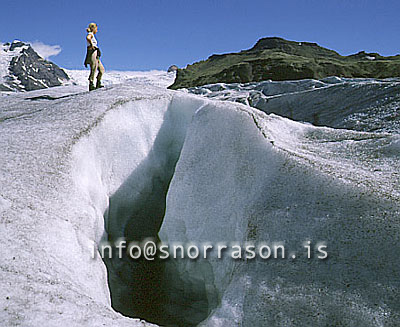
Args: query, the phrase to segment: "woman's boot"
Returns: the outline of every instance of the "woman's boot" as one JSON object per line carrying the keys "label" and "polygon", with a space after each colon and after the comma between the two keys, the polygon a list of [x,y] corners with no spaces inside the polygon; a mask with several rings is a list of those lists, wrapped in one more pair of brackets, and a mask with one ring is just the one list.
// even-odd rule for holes
{"label": "woman's boot", "polygon": [[101,81],[99,80],[97,80],[96,87],[96,89],[104,87],[105,86],[101,85]]}

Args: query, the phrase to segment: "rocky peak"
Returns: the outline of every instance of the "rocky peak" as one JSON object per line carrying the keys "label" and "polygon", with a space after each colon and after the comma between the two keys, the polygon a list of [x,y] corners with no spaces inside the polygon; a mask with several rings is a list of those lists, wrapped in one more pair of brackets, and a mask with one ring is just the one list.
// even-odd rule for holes
{"label": "rocky peak", "polygon": [[255,50],[274,49],[283,49],[293,42],[277,37],[265,37],[267,38],[262,38],[258,40],[251,50]]}
{"label": "rocky peak", "polygon": [[303,42],[291,41],[278,37],[267,37],[258,40],[256,44],[249,51],[254,51],[273,50],[290,54],[299,55],[309,57],[341,57],[338,53],[334,51],[320,46],[316,43],[312,42]]}
{"label": "rocky peak", "polygon": [[[21,48],[25,46],[29,46],[30,48],[30,45],[18,40],[14,40],[10,46],[9,49],[9,51],[13,51],[17,48],[21,47]],[[8,43],[4,44],[6,45],[10,44]]]}
{"label": "rocky peak", "polygon": [[4,68],[1,72],[0,81],[0,91],[27,91],[46,88],[56,86],[60,86],[65,81],[69,80],[68,75],[59,67],[55,64],[42,58],[31,46],[31,45],[15,39],[11,44],[9,43],[2,44],[0,51],[0,65]]}

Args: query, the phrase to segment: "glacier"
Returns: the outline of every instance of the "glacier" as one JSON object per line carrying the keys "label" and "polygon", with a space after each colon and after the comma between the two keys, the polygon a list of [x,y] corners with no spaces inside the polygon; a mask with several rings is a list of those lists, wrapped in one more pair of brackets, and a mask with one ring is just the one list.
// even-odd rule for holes
{"label": "glacier", "polygon": [[[274,94],[267,102],[282,113],[267,113],[242,103],[221,100],[222,93],[213,93],[213,99],[166,89],[168,78],[155,73],[148,77],[143,73],[89,93],[81,84],[0,96],[1,150],[0,231],[2,241],[0,319],[6,326],[149,326],[153,324],[171,326],[320,326],[333,325],[356,326],[395,326],[400,319],[399,294],[399,224],[400,210],[399,163],[400,137],[395,118],[385,121],[382,117],[395,114],[397,82],[372,80],[292,82],[288,92],[288,82],[274,82]],[[171,244],[175,242],[212,243],[281,242],[296,255],[296,259],[233,259],[229,257],[192,260],[178,259],[151,263],[114,258],[107,260],[90,254],[104,241],[124,237],[130,241],[151,236]],[[328,259],[308,258],[301,254],[307,241],[313,245],[323,242],[327,245]],[[367,88],[370,92],[369,105],[356,105]],[[283,117],[288,105],[302,117]],[[363,125],[362,129],[346,123],[356,115]],[[315,110],[327,120],[311,125]],[[335,104],[345,107],[347,102],[349,110],[341,117]]]}
{"label": "glacier", "polygon": [[311,79],[279,82],[270,80],[256,83],[234,83],[230,84],[220,83],[186,89],[187,92],[201,95],[213,99],[243,103],[261,110],[267,113],[274,113],[298,121],[309,122],[318,126],[325,126],[362,131],[389,132],[397,132],[400,128],[400,117],[397,109],[400,105],[399,86],[400,78],[376,79],[357,79],[336,77],[335,76],[317,80]]}

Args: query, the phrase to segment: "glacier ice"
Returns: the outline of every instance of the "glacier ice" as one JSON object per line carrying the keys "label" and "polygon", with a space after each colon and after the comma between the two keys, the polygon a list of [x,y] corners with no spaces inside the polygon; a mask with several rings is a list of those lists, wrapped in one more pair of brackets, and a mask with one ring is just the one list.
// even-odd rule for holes
{"label": "glacier ice", "polygon": [[201,326],[222,326],[236,324],[247,326],[313,325],[326,326],[333,322],[337,324],[374,326],[377,322],[392,323],[398,319],[398,278],[399,263],[394,254],[399,250],[396,238],[399,214],[398,197],[398,156],[389,158],[377,152],[382,147],[397,143],[397,137],[388,134],[382,135],[315,127],[298,123],[276,116],[266,116],[228,103],[225,107],[219,104],[205,108],[197,113],[189,130],[167,197],[167,209],[160,235],[171,242],[185,239],[197,242],[220,242],[271,241],[284,242],[286,246],[299,252],[305,240],[328,242],[329,259],[322,261],[299,258],[292,262],[283,260],[259,261],[198,261],[187,263],[173,262],[190,276],[192,271],[201,271],[203,265],[212,267],[210,275],[205,274],[202,278],[217,288],[221,303]]}
{"label": "glacier ice", "polygon": [[[88,93],[83,86],[73,85],[0,97],[1,160],[0,225],[2,244],[0,303],[2,308],[0,319],[6,325],[140,326],[151,323],[125,317],[115,311],[167,325],[232,326],[258,326],[395,325],[399,318],[399,243],[399,136],[394,124],[388,128],[369,110],[357,112],[381,126],[375,130],[343,129],[348,115],[337,117],[337,126],[318,127],[263,112],[239,103],[217,101],[149,85],[149,78],[138,77],[119,85],[109,85],[104,89]],[[193,260],[169,260],[152,266],[123,259],[105,261],[91,257],[92,249],[106,239],[113,240],[122,236],[130,240],[157,234],[159,227],[158,237],[164,242],[284,242],[285,246],[300,254],[306,241],[327,243],[329,256],[326,260],[308,259],[300,255],[294,260],[233,260],[228,257]],[[316,91],[314,101],[325,90],[337,85],[348,95],[350,103],[357,103],[361,93],[366,90],[376,94],[375,110],[383,113],[392,110],[393,101],[388,104],[386,90],[393,94],[397,86],[377,81],[354,80],[347,83],[334,79],[320,82],[329,86],[313,87],[314,82],[302,81],[310,94]],[[288,94],[275,94],[283,111],[286,103],[296,104],[292,98],[300,85],[290,85]],[[327,103],[340,103],[341,91],[326,95]],[[308,101],[298,103],[300,112],[306,113]],[[283,82],[276,89],[289,87]]]}
{"label": "glacier ice", "polygon": [[391,132],[400,130],[400,116],[397,109],[400,104],[400,84],[398,78],[390,78],[382,80],[372,79],[357,79],[333,77],[329,77],[321,80],[303,80],[276,82],[278,81],[270,81],[247,83],[242,84],[238,83],[226,84],[222,83],[190,88],[186,91],[196,94],[200,94],[209,98],[244,103],[268,113],[273,113],[299,121],[309,122],[315,125],[351,129],[361,131]]}

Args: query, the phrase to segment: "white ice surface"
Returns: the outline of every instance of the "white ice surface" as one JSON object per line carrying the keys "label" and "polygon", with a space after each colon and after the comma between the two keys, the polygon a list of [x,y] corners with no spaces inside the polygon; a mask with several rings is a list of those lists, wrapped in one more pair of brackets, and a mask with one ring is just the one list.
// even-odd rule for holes
{"label": "white ice surface", "polygon": [[[209,100],[179,92],[165,90],[167,75],[133,73],[130,81],[116,75],[115,79],[124,81],[122,85],[109,83],[104,89],[86,93],[86,85],[72,85],[0,97],[1,162],[0,179],[0,234],[2,242],[2,255],[0,261],[0,321],[7,326],[141,326],[140,321],[123,317],[111,308],[105,267],[101,259],[91,259],[91,246],[99,242],[105,233],[103,214],[108,206],[109,199],[136,171],[139,175],[128,187],[127,198],[135,198],[147,179],[139,173],[149,166],[162,172],[164,158],[156,158],[155,153],[167,154],[179,148],[162,142],[163,150],[152,148],[167,118],[175,123],[167,125],[168,140],[183,145],[167,195],[166,213],[160,234],[162,241],[203,242],[283,241],[297,251],[306,239],[328,243],[329,261],[312,260],[251,262],[223,260],[200,261],[177,265],[182,290],[189,293],[194,282],[219,295],[217,303],[210,297],[212,313],[203,326],[325,326],[331,324],[361,326],[394,325],[399,319],[399,259],[395,254],[399,252],[399,135],[395,133],[370,133],[311,126],[274,115],[269,115],[241,104]],[[79,72],[77,79],[83,81],[84,74]]]}

